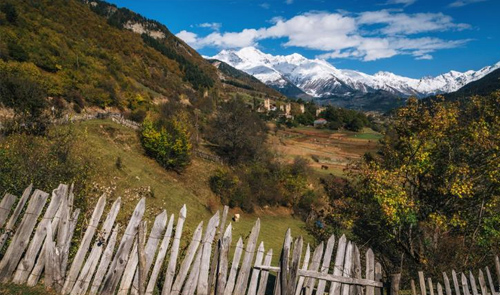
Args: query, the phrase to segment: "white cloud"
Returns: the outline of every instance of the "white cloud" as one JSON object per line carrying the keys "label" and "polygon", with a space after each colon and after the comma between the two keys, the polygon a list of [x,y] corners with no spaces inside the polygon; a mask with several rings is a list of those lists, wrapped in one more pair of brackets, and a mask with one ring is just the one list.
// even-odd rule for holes
{"label": "white cloud", "polygon": [[[427,13],[407,14],[400,11],[381,10],[354,14],[342,12],[333,13],[319,12],[311,12],[295,16],[289,19],[274,18],[269,26],[256,29],[245,29],[239,32],[214,32],[204,37],[184,30],[176,35],[195,48],[211,47],[222,48],[240,48],[248,46],[258,46],[259,41],[267,39],[278,39],[285,41],[281,44],[286,47],[297,47],[322,51],[318,57],[327,59],[340,58],[354,58],[366,61],[388,58],[398,55],[410,55],[418,59],[430,59],[435,51],[461,46],[470,40],[445,40],[440,38],[424,36],[427,33],[467,29],[470,25],[459,23],[455,23],[452,18],[441,13]],[[418,33],[418,37],[413,36]]]}
{"label": "white cloud", "polygon": [[411,5],[417,1],[415,0],[388,0],[386,3],[386,5],[399,4],[404,4],[402,5],[407,6]]}
{"label": "white cloud", "polygon": [[270,8],[270,4],[265,2],[266,3],[261,3],[259,6],[265,9],[269,9]]}
{"label": "white cloud", "polygon": [[217,31],[223,26],[221,25],[223,24],[214,22],[215,23],[205,23],[199,24],[196,26],[203,28],[208,28]]}
{"label": "white cloud", "polygon": [[285,0],[285,3],[289,5],[293,4],[294,0]]}
{"label": "white cloud", "polygon": [[448,5],[450,7],[462,7],[471,4],[480,2],[484,2],[488,0],[458,0],[453,2]]}

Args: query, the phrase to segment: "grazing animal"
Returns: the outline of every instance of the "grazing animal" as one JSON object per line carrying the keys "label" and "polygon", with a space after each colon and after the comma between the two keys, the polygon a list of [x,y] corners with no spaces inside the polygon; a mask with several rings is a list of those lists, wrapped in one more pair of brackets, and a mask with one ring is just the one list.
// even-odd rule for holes
{"label": "grazing animal", "polygon": [[240,218],[240,214],[234,214],[233,218],[231,219],[235,222],[238,222]]}
{"label": "grazing animal", "polygon": [[325,165],[321,165],[321,169],[324,170],[328,170],[329,168],[329,167]]}

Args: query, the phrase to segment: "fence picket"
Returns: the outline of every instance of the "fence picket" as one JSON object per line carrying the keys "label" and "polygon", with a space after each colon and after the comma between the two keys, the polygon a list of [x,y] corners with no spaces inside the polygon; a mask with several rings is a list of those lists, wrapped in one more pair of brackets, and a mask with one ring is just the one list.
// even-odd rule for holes
{"label": "fence picket", "polygon": [[34,236],[32,237],[28,248],[23,258],[17,267],[12,281],[17,284],[21,284],[26,283],[27,279],[33,268],[37,257],[43,245],[43,243],[47,234],[47,227],[55,216],[59,208],[63,198],[66,198],[67,186],[61,184],[57,189],[53,190],[51,199],[42,219],[36,228]]}
{"label": "fence picket", "polygon": [[452,278],[453,282],[456,295],[460,295],[461,293],[460,294],[460,289],[458,280],[457,275],[455,271],[456,270],[452,270]]}
{"label": "fence picket", "polygon": [[62,291],[63,294],[69,294],[73,288],[76,281],[79,273],[92,240],[94,236],[97,229],[98,224],[103,213],[106,202],[106,196],[102,195],[99,199],[96,206],[94,210],[86,231],[71,265],[70,269],[67,275]]}
{"label": "fence picket", "polygon": [[[174,215],[172,214],[168,223],[166,231],[158,252],[156,259],[146,290],[145,294],[149,295],[153,294],[154,288],[155,288],[157,279],[164,261],[168,248],[172,234],[173,225],[174,219]],[[181,216],[182,214],[182,208],[181,210]]]}
{"label": "fence picket", "polygon": [[[343,274],[344,266],[344,262],[346,250],[347,243],[345,235],[342,235],[338,242],[336,255],[333,273],[333,275],[341,276]],[[336,282],[332,282],[330,286],[329,294],[332,295],[340,295],[341,288],[341,284],[340,284]]]}
{"label": "fence picket", "polygon": [[445,288],[446,295],[452,295],[451,287],[449,279],[446,273],[444,271],[443,273],[443,277]]}
{"label": "fence picket", "polygon": [[105,250],[104,251],[98,267],[91,285],[90,292],[88,292],[92,295],[96,295],[101,286],[103,280],[113,256],[113,252],[117,239],[118,232],[120,227],[117,223],[114,228]]}
{"label": "fence picket", "polygon": [[[267,287],[268,281],[269,271],[263,270],[261,270],[260,275],[261,273],[260,277],[259,286],[257,291],[257,295],[264,295]],[[272,259],[273,251],[271,248],[267,253],[265,257],[263,265],[266,266],[270,266],[271,264]]]}
{"label": "fence picket", "polygon": [[289,261],[290,251],[292,240],[290,227],[286,233],[280,257],[280,267],[281,271],[277,274],[275,288],[275,295],[281,294],[282,295],[287,295],[286,291],[288,282],[289,268]]}
{"label": "fence picket", "polygon": [[29,203],[20,225],[19,225],[18,229],[14,235],[10,244],[4,255],[2,260],[0,263],[0,282],[6,283],[10,281],[12,275],[21,259],[21,257],[27,247],[29,242],[29,238],[31,235],[48,197],[48,194],[37,189],[33,194],[33,196]]}
{"label": "fence picket", "polygon": [[[228,206],[224,206],[221,220],[217,230],[217,234],[215,238],[216,243],[218,243],[219,243],[222,237],[222,234],[226,226],[226,222],[228,214],[229,207]],[[217,259],[212,259],[210,267],[209,278],[209,283],[210,293],[212,293],[217,275],[216,270],[218,266],[217,265]],[[214,254],[213,257],[219,257],[219,249],[218,244],[217,244],[214,250]]]}
{"label": "fence picket", "polygon": [[[371,248],[369,248],[366,253],[365,256],[366,263],[365,278],[369,280],[374,280],[375,276],[375,259],[374,254]],[[367,286],[366,289],[366,295],[374,295],[375,288],[373,287]],[[415,284],[413,280],[411,280],[412,291],[412,295],[417,295],[416,292]]]}
{"label": "fence picket", "polygon": [[434,295],[434,286],[432,280],[433,279],[429,277],[427,280],[428,281],[429,293],[430,295]]}
{"label": "fence picket", "polygon": [[198,295],[208,295],[211,290],[209,283],[210,260],[212,252],[212,244],[216,234],[217,228],[219,224],[220,219],[218,210],[217,212],[208,222],[205,234],[203,238],[200,250],[202,252],[201,256],[201,260],[200,267],[198,275],[198,285],[196,290]]}
{"label": "fence picket", "polygon": [[291,265],[288,278],[288,282],[286,293],[292,295],[296,293],[297,280],[301,259],[302,250],[303,246],[303,239],[304,238],[300,237],[295,241],[293,250],[292,257]]}
{"label": "fence picket", "polygon": [[472,294],[475,295],[479,295],[477,287],[475,278],[470,270],[469,275],[470,285],[472,290]]}
{"label": "fence picket", "polygon": [[500,289],[500,260],[498,256],[495,256],[495,267],[497,276],[497,280],[499,291]]}
{"label": "fence picket", "polygon": [[[324,254],[323,259],[323,260],[320,271],[322,273],[328,273],[329,268],[332,256],[332,254],[335,242],[335,238],[333,234],[328,240]],[[316,294],[323,294],[325,289],[326,284],[326,280],[319,280]]]}
{"label": "fence picket", "polygon": [[[348,243],[346,249],[345,259],[343,271],[343,277],[351,277],[352,275],[352,260],[353,248],[353,243],[349,242]],[[343,284],[342,287],[342,294],[345,295],[349,295],[351,286],[348,284]]]}
{"label": "fence picket", "polygon": [[199,223],[199,224],[195,231],[191,242],[187,249],[186,254],[182,262],[178,273],[172,286],[170,294],[174,295],[178,295],[182,289],[190,267],[192,263],[200,244],[201,244],[203,228],[203,221]]}
{"label": "fence picket", "polygon": [[103,282],[101,294],[106,295],[113,295],[123,273],[125,265],[127,264],[130,251],[133,241],[138,229],[139,223],[141,222],[145,209],[145,198],[142,198],[138,203],[124,233],[122,239]]}
{"label": "fence picket", "polygon": [[[256,295],[258,279],[260,270],[256,268],[252,269],[252,273],[249,286],[247,292],[248,295]],[[255,266],[261,265],[264,257],[264,244],[265,243],[261,242],[258,248],[256,257],[255,262]]]}
{"label": "fence picket", "polygon": [[492,295],[495,295],[495,287],[493,279],[488,266],[485,267],[485,268],[487,276],[487,277],[489,284]]}
{"label": "fence picket", "polygon": [[225,288],[224,295],[231,295],[233,292],[235,284],[237,272],[241,256],[243,249],[243,241],[241,237],[240,237],[237,242],[234,254],[228,279],[227,280]]}
{"label": "fence picket", "polygon": [[[354,244],[353,255],[353,277],[357,279],[361,279],[362,278],[361,273],[361,264],[360,253],[359,248],[355,245]],[[356,286],[351,286],[351,294],[354,293],[354,295],[362,295],[362,289],[360,285],[354,285]]]}
{"label": "fence picket", "polygon": [[235,294],[244,294],[247,286],[251,267],[252,267],[252,263],[255,252],[257,245],[257,241],[260,231],[260,219],[258,218],[254,226],[251,231],[250,235],[248,239],[244,257],[243,258],[236,282],[235,289]]}
{"label": "fence picket", "polygon": [[196,284],[199,279],[200,269],[202,258],[203,252],[201,248],[197,253],[195,258],[193,264],[191,271],[186,281],[185,287],[183,289],[182,295],[193,295],[197,291],[197,287],[199,287],[200,286]]}
{"label": "fence picket", "polygon": [[[316,248],[313,254],[312,260],[309,269],[311,271],[317,272],[320,266],[321,260],[322,255],[323,257],[324,244],[322,241]],[[307,277],[305,280],[305,285],[306,285],[304,294],[307,295],[311,295],[314,289],[314,284],[315,286],[316,279],[311,277]]]}
{"label": "fence picket", "polygon": [[172,287],[172,283],[174,278],[177,263],[177,259],[179,250],[180,240],[182,236],[182,231],[183,227],[186,217],[187,210],[185,204],[181,210],[178,221],[176,227],[174,239],[172,245],[169,262],[166,273],[162,291],[162,295],[169,295]]}
{"label": "fence picket", "polygon": [[438,295],[443,295],[443,291],[442,286],[440,283],[437,283],[437,291]]}
{"label": "fence picket", "polygon": [[418,274],[419,280],[419,284],[421,295],[427,295],[426,286],[425,282],[424,273],[421,271],[419,271]]}
{"label": "fence picket", "polygon": [[463,272],[461,275],[461,280],[462,284],[463,292],[464,295],[470,295],[470,293],[468,285],[467,278]]}
{"label": "fence picket", "polygon": [[479,283],[481,290],[481,295],[488,295],[488,292],[485,280],[484,275],[482,271],[483,270],[479,270],[479,274],[478,277]]}
{"label": "fence picket", "polygon": [[[304,259],[302,267],[302,269],[307,270],[309,266],[309,262],[311,253],[310,251],[310,247],[309,242],[306,247],[306,250]],[[305,279],[303,276],[300,276],[297,285],[295,295],[300,295],[301,291],[302,292]]]}
{"label": "fence picket", "polygon": [[[164,211],[156,216],[154,223],[145,246],[145,251],[149,254],[146,254],[150,257],[146,257],[146,264],[144,266],[148,272],[149,268],[148,264],[152,263],[153,256],[156,252],[157,245],[165,228],[167,219],[167,215],[166,211]],[[121,294],[126,295],[130,289],[131,294],[138,294],[138,268],[139,256],[137,250],[130,261],[129,259],[129,267],[127,264],[126,270],[123,275],[120,287],[119,295]],[[131,286],[133,287],[131,290]]]}
{"label": "fence picket", "polygon": [[0,249],[2,249],[5,243],[8,239],[13,233],[14,227],[31,193],[33,186],[31,183],[24,191],[21,198],[17,204],[15,209],[5,227],[4,233],[1,235],[0,240]]}
{"label": "fence picket", "polygon": [[91,279],[98,265],[98,262],[104,250],[105,245],[108,243],[108,238],[110,237],[114,223],[121,206],[121,198],[118,198],[113,204],[102,226],[98,237],[94,243],[94,245],[77,279],[71,292],[71,295],[76,295],[85,294],[88,288]]}
{"label": "fence picket", "polygon": [[215,295],[223,295],[226,286],[227,274],[229,265],[228,264],[228,257],[229,249],[231,244],[232,236],[232,227],[231,222],[224,233],[222,239],[218,241],[218,249],[219,247],[218,253],[219,257],[216,271],[217,277],[215,284]]}
{"label": "fence picket", "polygon": [[[138,247],[137,251],[138,259],[138,265],[136,274],[137,280],[137,284],[136,290],[139,295],[144,295],[145,289],[145,283],[147,272],[146,266],[147,262],[146,253],[146,221],[143,221],[140,225],[139,229],[138,238]],[[160,239],[160,235],[164,228],[166,224],[166,211],[163,211],[165,216],[165,221],[162,226],[162,230],[158,233],[158,237],[153,237],[153,239]],[[156,245],[154,249],[156,252]],[[152,235],[150,234],[150,240]]]}
{"label": "fence picket", "polygon": [[9,216],[10,214],[11,209],[17,198],[17,197],[8,193],[4,195],[4,196],[0,202],[0,228],[2,228],[5,222]]}
{"label": "fence picket", "polygon": [[[382,279],[382,268],[381,264],[377,262],[375,265],[375,281],[376,281],[380,282]],[[381,288],[376,288],[375,291],[375,295],[381,295],[382,293],[382,292]]]}

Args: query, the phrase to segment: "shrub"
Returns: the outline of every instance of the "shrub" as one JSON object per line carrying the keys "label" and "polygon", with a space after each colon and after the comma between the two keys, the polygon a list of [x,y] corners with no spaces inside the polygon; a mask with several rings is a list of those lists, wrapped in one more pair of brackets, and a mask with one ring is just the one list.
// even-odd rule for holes
{"label": "shrub", "polygon": [[162,126],[157,127],[149,120],[144,120],[140,136],[141,143],[145,150],[147,155],[155,159],[162,167],[179,172],[186,168],[190,164],[191,158],[191,144],[189,140],[190,135],[184,124],[178,120],[172,119],[166,128]]}

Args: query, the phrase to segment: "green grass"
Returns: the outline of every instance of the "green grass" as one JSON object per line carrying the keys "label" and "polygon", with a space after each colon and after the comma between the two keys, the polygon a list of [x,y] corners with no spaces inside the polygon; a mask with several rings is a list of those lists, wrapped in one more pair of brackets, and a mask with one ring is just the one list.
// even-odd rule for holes
{"label": "green grass", "polygon": [[40,285],[33,287],[28,287],[24,285],[8,284],[0,284],[0,295],[5,295],[9,294],[10,295],[55,295],[56,293],[52,291],[48,291],[41,285]]}
{"label": "green grass", "polygon": [[382,138],[383,136],[383,135],[375,133],[360,133],[358,134],[353,134],[348,137],[353,138],[369,140],[378,140]]}
{"label": "green grass", "polygon": [[[107,120],[92,120],[75,124],[74,128],[79,138],[89,152],[95,155],[99,168],[99,174],[96,180],[98,187],[94,195],[89,196],[89,209],[93,207],[103,190],[108,190],[108,208],[113,200],[120,196],[122,200],[122,208],[117,220],[122,224],[126,224],[135,206],[140,198],[135,191],[139,188],[145,188],[149,186],[154,194],[146,197],[146,219],[151,223],[156,215],[166,208],[168,214],[175,214],[176,219],[183,204],[187,205],[187,216],[183,241],[187,242],[191,237],[197,225],[202,220],[206,223],[216,209],[222,209],[222,205],[209,189],[208,180],[218,166],[214,163],[194,158],[191,166],[182,174],[166,171],[153,160],[145,156],[135,131]],[[303,236],[307,242],[313,242],[313,238],[304,229],[304,222],[297,218],[292,217],[288,211],[281,209],[274,209],[270,208],[265,213],[243,214],[239,222],[233,224],[233,246],[239,236],[247,237],[257,218],[261,218],[261,232],[258,240],[264,241],[266,250],[273,247],[275,254],[273,260],[276,264],[286,230],[290,226],[293,236]],[[121,157],[122,169],[117,169],[116,163],[117,157]],[[227,219],[233,216],[233,209]]]}

